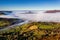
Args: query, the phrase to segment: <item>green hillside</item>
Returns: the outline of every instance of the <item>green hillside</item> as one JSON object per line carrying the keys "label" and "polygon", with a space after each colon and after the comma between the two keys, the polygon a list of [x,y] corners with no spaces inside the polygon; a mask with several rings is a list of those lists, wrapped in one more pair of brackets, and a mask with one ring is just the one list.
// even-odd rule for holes
{"label": "green hillside", "polygon": [[30,22],[32,23],[27,23],[20,26],[16,26],[15,28],[11,28],[7,30],[5,30],[0,32],[0,37],[4,37],[2,38],[0,38],[0,39],[13,40],[59,40],[60,34],[60,23],[48,22]]}

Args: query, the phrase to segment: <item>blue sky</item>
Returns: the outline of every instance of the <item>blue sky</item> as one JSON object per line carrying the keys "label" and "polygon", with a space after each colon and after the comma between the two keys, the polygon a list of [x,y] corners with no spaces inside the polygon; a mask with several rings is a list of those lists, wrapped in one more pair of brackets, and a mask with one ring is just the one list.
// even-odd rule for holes
{"label": "blue sky", "polygon": [[43,10],[56,9],[60,9],[60,0],[0,0],[0,10]]}

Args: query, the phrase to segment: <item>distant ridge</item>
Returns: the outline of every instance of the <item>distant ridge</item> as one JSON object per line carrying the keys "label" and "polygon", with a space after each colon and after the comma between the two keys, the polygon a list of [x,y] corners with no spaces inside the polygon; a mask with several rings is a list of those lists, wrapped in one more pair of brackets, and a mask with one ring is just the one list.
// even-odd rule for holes
{"label": "distant ridge", "polygon": [[45,13],[55,13],[60,12],[60,10],[49,10],[45,11]]}
{"label": "distant ridge", "polygon": [[0,15],[9,15],[7,14],[12,13],[12,11],[0,11]]}

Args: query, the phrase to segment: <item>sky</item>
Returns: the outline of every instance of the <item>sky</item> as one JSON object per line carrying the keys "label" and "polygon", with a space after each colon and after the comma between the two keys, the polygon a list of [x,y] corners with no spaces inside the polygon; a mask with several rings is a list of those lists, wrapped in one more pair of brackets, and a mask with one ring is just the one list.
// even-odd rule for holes
{"label": "sky", "polygon": [[57,10],[58,9],[59,11],[60,7],[60,0],[0,0],[0,10],[52,10],[56,9]]}

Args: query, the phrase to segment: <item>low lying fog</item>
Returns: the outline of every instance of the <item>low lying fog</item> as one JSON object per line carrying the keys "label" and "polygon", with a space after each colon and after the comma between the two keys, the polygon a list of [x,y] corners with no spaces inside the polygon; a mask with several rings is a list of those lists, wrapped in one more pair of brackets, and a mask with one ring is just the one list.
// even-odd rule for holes
{"label": "low lying fog", "polygon": [[33,21],[37,22],[36,21],[49,22],[60,22],[60,13],[56,12],[58,13],[43,13],[46,11],[29,11],[31,12],[27,11],[12,11],[14,12],[8,15],[0,15],[0,18],[12,18],[23,19]]}
{"label": "low lying fog", "polygon": [[25,19],[33,21],[37,21],[48,22],[60,22],[60,13],[44,13],[44,11],[35,11],[31,13],[18,12],[14,12],[14,14],[13,14],[15,17]]}

